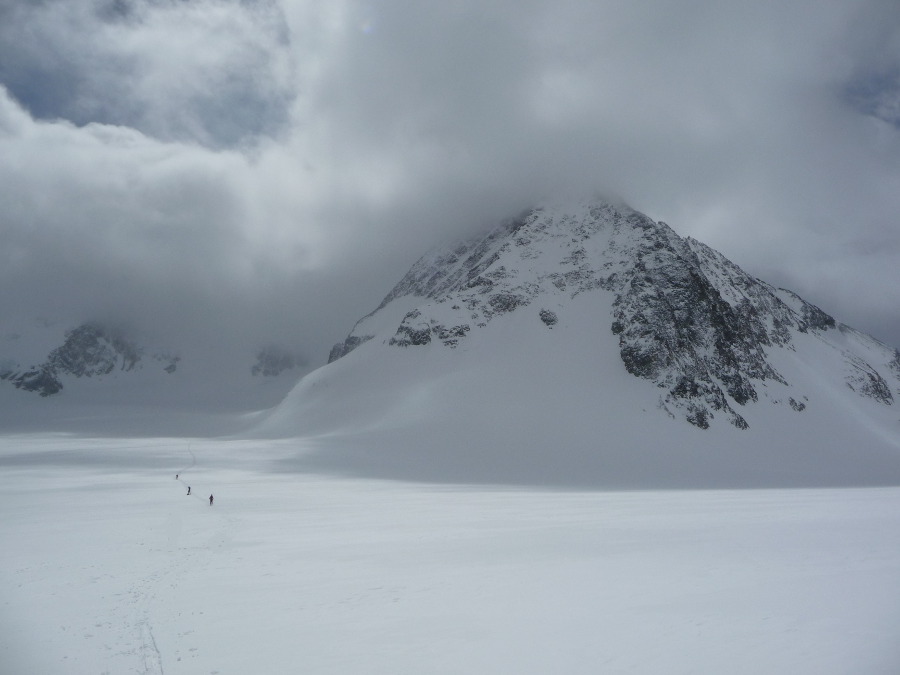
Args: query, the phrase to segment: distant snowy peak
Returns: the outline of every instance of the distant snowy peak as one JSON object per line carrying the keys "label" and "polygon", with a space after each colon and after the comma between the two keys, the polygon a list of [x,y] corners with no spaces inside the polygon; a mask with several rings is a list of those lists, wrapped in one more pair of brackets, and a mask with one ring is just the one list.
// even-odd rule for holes
{"label": "distant snowy peak", "polygon": [[[660,407],[704,429],[719,415],[741,429],[748,427],[740,407],[760,399],[759,387],[769,382],[789,384],[769,356],[773,349],[794,350],[797,334],[816,335],[827,341],[845,365],[845,384],[861,395],[889,406],[900,391],[900,354],[857,332],[851,346],[828,340],[827,334],[851,330],[797,295],[756,280],[716,251],[695,240],[678,236],[671,228],[625,206],[601,202],[583,202],[575,205],[545,206],[501,225],[485,236],[430,253],[416,263],[373,313],[360,320],[346,339],[333,348],[330,361],[340,358],[368,340],[378,339],[393,347],[419,347],[435,343],[453,349],[475,331],[510,312],[535,312],[535,330],[552,329],[566,312],[568,303],[582,293],[604,293],[609,301],[609,329],[617,336],[622,364],[631,375],[649,380],[661,389]],[[803,411],[803,392],[776,402]],[[403,307],[402,318],[395,319],[395,307]]]}
{"label": "distant snowy peak", "polygon": [[173,348],[166,336],[154,331],[149,335],[136,329],[119,327],[113,322],[90,321],[74,325],[65,321],[20,319],[15,325],[5,325],[0,333],[0,388],[22,391],[22,400],[33,396],[63,398],[75,405],[106,405],[111,402],[128,406],[198,407],[207,410],[210,401],[229,408],[261,409],[276,404],[309,366],[299,350],[271,343],[253,351],[217,351],[216,346],[207,344]]}
{"label": "distant snowy peak", "polygon": [[100,378],[118,371],[128,372],[140,368],[148,362],[169,373],[176,371],[179,357],[161,354],[146,355],[145,350],[122,332],[94,323],[86,323],[66,332],[63,344],[51,350],[42,364],[24,366],[7,359],[6,365],[0,368],[0,379],[7,380],[19,389],[35,392],[42,396],[49,396],[57,393],[63,389],[63,381],[66,377],[85,378]]}

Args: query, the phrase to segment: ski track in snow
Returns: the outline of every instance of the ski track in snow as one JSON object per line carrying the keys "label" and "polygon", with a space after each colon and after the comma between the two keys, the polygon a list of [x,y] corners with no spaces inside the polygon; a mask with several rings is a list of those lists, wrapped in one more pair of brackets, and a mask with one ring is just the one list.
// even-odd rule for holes
{"label": "ski track in snow", "polygon": [[[115,581],[109,586],[116,589],[108,595],[101,595],[102,606],[97,614],[85,613],[58,626],[62,633],[80,634],[89,642],[98,638],[102,642],[101,653],[106,667],[99,671],[102,675],[113,675],[120,672],[132,672],[144,675],[166,675],[166,661],[178,662],[197,656],[198,649],[188,643],[171,654],[163,653],[155,634],[154,622],[159,613],[162,591],[178,593],[182,591],[182,580],[191,573],[202,577],[216,550],[228,545],[232,538],[231,531],[238,520],[219,507],[209,505],[207,496],[199,492],[201,481],[197,481],[199,487],[188,498],[192,507],[200,511],[206,509],[216,522],[216,526],[196,544],[185,546],[182,540],[182,514],[170,514],[165,525],[167,543],[153,542],[139,528],[134,531],[136,542],[146,553],[133,568],[125,570],[115,568],[100,561],[79,570],[88,573],[89,584]],[[172,484],[170,497],[174,500],[183,500],[197,462],[195,454],[189,448],[190,461],[176,471],[178,477]],[[46,562],[36,567],[23,567],[16,570],[16,574],[25,577],[50,578],[64,568],[64,562]],[[65,656],[66,672],[83,672],[72,668],[70,657]],[[97,568],[109,570],[102,574],[94,574]],[[130,584],[122,588],[122,581],[131,578]],[[187,639],[192,630],[179,636]],[[53,592],[52,596],[57,597],[63,593]],[[203,492],[208,485],[202,484]]]}
{"label": "ski track in snow", "polygon": [[[169,558],[165,566],[150,576],[148,580],[136,584],[136,594],[143,609],[144,614],[137,624],[140,630],[141,657],[146,675],[164,675],[164,658],[153,635],[149,611],[152,604],[157,601],[158,590],[163,587],[178,591],[182,580],[191,572],[202,575],[208,568],[216,550],[228,546],[232,539],[232,533],[238,521],[235,517],[228,514],[226,509],[209,504],[206,490],[211,488],[205,484],[200,491],[191,486],[191,495],[186,495],[186,488],[191,482],[191,470],[197,468],[196,456],[189,446],[190,463],[176,472],[177,482],[185,488],[182,493],[190,498],[199,509],[207,508],[218,521],[218,525],[200,547],[184,550],[182,555]],[[182,550],[180,539],[181,524],[180,519],[175,522],[169,521],[168,549]],[[196,657],[197,647],[186,647],[187,654],[181,649],[165,657],[180,663],[185,656]],[[180,636],[185,637],[192,632],[187,632]]]}
{"label": "ski track in snow", "polygon": [[142,671],[147,675],[164,675],[161,655],[158,648],[149,622],[149,618],[146,617],[139,622],[141,638],[140,646],[141,652],[141,658],[144,670]]}
{"label": "ski track in snow", "polygon": [[174,584],[179,575],[179,568],[184,567],[193,557],[189,556],[176,562],[171,558],[163,567],[153,569],[135,581],[125,593],[121,594],[124,602],[117,604],[118,612],[112,625],[121,626],[119,638],[121,651],[119,653],[140,664],[138,672],[142,675],[164,675],[163,658],[155,638],[151,618],[159,587],[164,584]]}

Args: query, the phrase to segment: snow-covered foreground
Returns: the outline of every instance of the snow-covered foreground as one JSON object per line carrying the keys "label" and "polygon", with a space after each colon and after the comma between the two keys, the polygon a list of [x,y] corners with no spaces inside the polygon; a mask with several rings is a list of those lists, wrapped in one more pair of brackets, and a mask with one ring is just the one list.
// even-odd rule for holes
{"label": "snow-covered foreground", "polygon": [[779,490],[596,492],[429,485],[284,473],[280,458],[298,450],[289,443],[167,440],[94,440],[43,436],[0,439],[0,661],[2,673],[593,673],[900,673],[900,488]]}

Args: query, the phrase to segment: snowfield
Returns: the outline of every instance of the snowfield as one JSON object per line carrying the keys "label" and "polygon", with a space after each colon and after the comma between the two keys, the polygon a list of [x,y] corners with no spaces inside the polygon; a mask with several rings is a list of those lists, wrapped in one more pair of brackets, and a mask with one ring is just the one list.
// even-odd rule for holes
{"label": "snowfield", "polygon": [[[763,285],[700,244],[683,242],[666,226],[635,217],[631,232],[614,217],[606,229],[585,209],[501,239],[417,263],[379,309],[363,318],[334,353],[342,357],[304,376],[283,399],[276,387],[213,387],[196,371],[188,387],[159,406],[153,384],[139,373],[110,382],[70,380],[61,394],[46,400],[6,386],[0,397],[0,675],[131,673],[159,675],[558,673],[896,675],[900,672],[900,459],[900,352],[835,321],[795,295]],[[634,376],[650,363],[657,379]]]}
{"label": "snowfield", "polygon": [[318,673],[733,673],[897,674],[900,670],[900,488],[638,491],[587,491],[395,482],[291,472],[289,459],[303,450],[300,441],[190,441],[186,439],[94,439],[44,434],[0,439],[0,669],[4,673],[155,673],[175,674]]}

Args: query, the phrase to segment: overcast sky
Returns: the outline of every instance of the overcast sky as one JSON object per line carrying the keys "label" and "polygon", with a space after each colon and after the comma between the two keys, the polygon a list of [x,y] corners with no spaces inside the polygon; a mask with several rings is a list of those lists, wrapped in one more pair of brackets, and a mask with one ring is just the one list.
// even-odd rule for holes
{"label": "overcast sky", "polygon": [[893,0],[473,0],[0,0],[0,322],[31,316],[70,320],[112,316],[177,343],[226,344],[241,349],[272,342],[303,352],[314,365],[383,297],[416,259],[434,244],[510,215],[558,192],[604,190],[720,251],[755,276],[796,291],[837,318],[900,347],[900,3]]}

